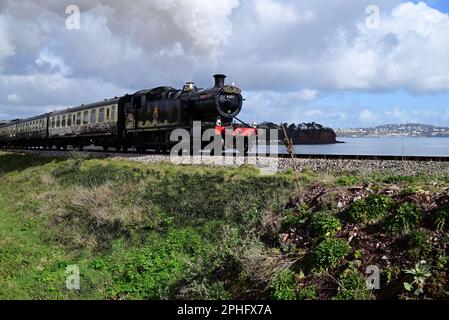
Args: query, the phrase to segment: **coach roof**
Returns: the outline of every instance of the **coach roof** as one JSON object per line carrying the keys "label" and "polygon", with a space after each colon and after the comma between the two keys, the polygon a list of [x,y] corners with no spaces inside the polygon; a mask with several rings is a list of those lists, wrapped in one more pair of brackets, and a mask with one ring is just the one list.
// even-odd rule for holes
{"label": "coach roof", "polygon": [[70,108],[65,109],[53,112],[48,115],[50,117],[70,113],[77,112],[90,109],[109,105],[119,103],[119,101],[123,98],[121,97],[115,97],[117,98],[107,99],[103,101],[90,104],[86,105],[82,105],[78,107]]}

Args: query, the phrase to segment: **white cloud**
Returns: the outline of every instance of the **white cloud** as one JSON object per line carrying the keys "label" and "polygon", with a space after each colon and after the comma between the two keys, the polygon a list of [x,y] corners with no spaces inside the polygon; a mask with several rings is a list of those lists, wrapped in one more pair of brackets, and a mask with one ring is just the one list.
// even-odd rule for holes
{"label": "white cloud", "polygon": [[294,24],[300,21],[309,21],[313,19],[314,15],[312,11],[307,11],[301,15],[292,4],[278,1],[274,0],[259,0],[254,2],[256,15],[260,23],[265,27],[273,27],[281,25],[286,26],[284,25]]}
{"label": "white cloud", "polygon": [[398,119],[401,121],[406,121],[406,118],[407,120],[409,116],[408,112],[397,107],[393,108],[395,109],[385,112],[385,115],[392,118]]}
{"label": "white cloud", "polygon": [[358,119],[362,122],[366,123],[375,121],[379,117],[374,112],[368,109],[363,109],[359,114]]}
{"label": "white cloud", "polygon": [[343,32],[339,35],[337,47],[328,49],[328,54],[330,58],[329,67],[335,88],[342,89],[365,89],[369,90],[406,88],[411,91],[418,92],[427,92],[449,90],[449,16],[428,6],[423,2],[416,4],[408,2],[394,8],[390,15],[383,16],[380,30],[369,30],[362,22],[358,26],[358,32],[356,37],[351,37]]}
{"label": "white cloud", "polygon": [[[419,117],[398,102],[398,111],[379,112],[373,107],[355,111],[346,106],[332,109],[319,106],[317,102],[329,92],[340,91],[365,91],[386,92],[403,89],[420,94],[449,91],[449,16],[422,3],[403,3],[399,0],[314,0],[226,0],[220,1],[186,0],[138,0],[130,2],[119,0],[88,0],[78,1],[81,8],[81,29],[76,31],[65,29],[65,6],[74,2],[70,0],[52,1],[3,0],[0,5],[0,65],[7,60],[0,72],[0,112],[14,114],[16,104],[43,109],[47,106],[69,105],[83,103],[159,85],[182,86],[183,82],[193,80],[202,88],[212,84],[211,75],[216,72],[225,73],[247,92],[246,110],[250,116],[263,120],[286,118],[300,121],[314,117],[331,121],[379,121],[386,118],[407,119]],[[375,3],[381,8],[382,21],[380,30],[367,30],[365,24],[366,6]],[[20,101],[11,101],[10,94],[16,94]],[[408,116],[399,117],[400,112],[408,112]]]}

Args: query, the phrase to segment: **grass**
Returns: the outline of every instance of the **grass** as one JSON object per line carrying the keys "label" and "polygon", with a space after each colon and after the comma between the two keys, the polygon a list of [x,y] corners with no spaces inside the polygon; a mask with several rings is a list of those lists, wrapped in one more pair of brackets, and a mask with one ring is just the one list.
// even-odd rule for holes
{"label": "grass", "polygon": [[[45,158],[0,152],[0,299],[273,299],[288,300],[339,299],[369,299],[391,295],[404,296],[403,272],[424,258],[438,269],[438,278],[430,279],[421,296],[442,297],[445,293],[432,288],[445,287],[448,268],[449,239],[440,235],[447,227],[447,201],[426,213],[407,198],[421,192],[441,192],[447,184],[447,177],[426,176],[404,177],[387,175],[339,176],[323,175],[306,169],[301,175],[303,194],[296,194],[295,175],[290,171],[273,175],[263,175],[254,167],[225,168],[173,165],[168,163],[146,164],[122,160],[104,160],[88,159],[82,154],[75,154],[69,160]],[[368,264],[381,263],[384,255],[395,259],[386,268],[389,287],[377,292],[366,291],[363,271]],[[349,201],[346,208],[337,206],[342,193],[348,196],[349,186],[371,183],[373,194],[355,202]],[[80,290],[66,289],[67,268],[75,265],[80,271]],[[401,191],[394,197],[379,194],[391,182],[398,184]],[[310,197],[307,190],[319,183],[331,193]],[[365,237],[369,243],[388,242],[386,249],[369,252],[374,246],[364,246]],[[356,234],[356,241],[348,242]]]}
{"label": "grass", "polygon": [[[233,256],[236,249],[241,247],[249,230],[258,228],[263,213],[285,202],[294,192],[293,174],[265,176],[253,168],[225,169],[188,166],[176,166],[168,164],[145,165],[127,161],[105,160],[90,160],[78,157],[67,160],[55,160],[1,153],[0,158],[1,173],[0,196],[0,233],[1,237],[0,260],[0,297],[8,299],[162,299],[178,297],[189,298],[231,298],[235,293],[230,280],[217,279],[215,270],[233,273],[237,267],[226,262],[238,259]],[[71,265],[78,265],[81,277],[81,291],[70,291],[65,288],[66,268]]]}

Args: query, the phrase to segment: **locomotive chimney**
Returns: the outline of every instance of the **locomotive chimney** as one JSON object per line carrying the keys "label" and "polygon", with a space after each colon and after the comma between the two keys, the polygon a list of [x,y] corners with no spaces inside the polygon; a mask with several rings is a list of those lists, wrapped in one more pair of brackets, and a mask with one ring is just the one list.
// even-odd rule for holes
{"label": "locomotive chimney", "polygon": [[224,86],[225,82],[226,75],[222,74],[216,74],[215,76],[214,74],[215,82],[215,86],[216,88],[220,88]]}

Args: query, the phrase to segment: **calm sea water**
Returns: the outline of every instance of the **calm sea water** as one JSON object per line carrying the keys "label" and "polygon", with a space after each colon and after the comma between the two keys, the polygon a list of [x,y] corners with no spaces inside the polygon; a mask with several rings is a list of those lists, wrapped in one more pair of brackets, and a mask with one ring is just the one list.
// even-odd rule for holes
{"label": "calm sea water", "polygon": [[[297,145],[294,150],[298,154],[316,154],[339,155],[363,155],[406,156],[449,156],[449,138],[394,138],[388,137],[386,138],[338,138],[337,140],[346,143],[327,145]],[[284,153],[286,150],[282,145],[280,152]]]}

